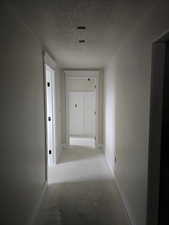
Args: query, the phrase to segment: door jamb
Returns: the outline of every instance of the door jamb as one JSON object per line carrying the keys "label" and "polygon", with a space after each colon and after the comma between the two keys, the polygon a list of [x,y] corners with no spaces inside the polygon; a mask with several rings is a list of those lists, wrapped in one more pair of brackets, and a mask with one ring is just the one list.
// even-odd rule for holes
{"label": "door jamb", "polygon": [[[160,185],[160,158],[161,148],[157,149],[156,148],[156,152],[153,152],[151,147],[152,143],[151,136],[152,135],[150,131],[149,134],[149,145],[148,174],[148,189],[147,208],[147,219],[146,224],[149,225],[150,223],[153,225],[157,225],[159,222],[159,209]],[[152,43],[152,45],[157,46],[159,43],[161,46],[161,50],[163,53],[163,58],[161,58],[161,62],[159,62],[159,65],[163,64],[164,68],[165,66],[164,62],[165,60],[165,50],[167,41],[169,41],[169,32],[168,32],[164,34],[159,38]],[[152,178],[154,179],[152,176],[153,173],[155,173],[157,177],[156,177],[158,185],[156,188],[155,186],[156,192],[154,190],[153,193],[157,195],[155,196],[151,196],[152,191],[151,184]],[[160,76],[161,82],[163,82],[165,74],[165,69],[163,68],[162,67]],[[162,121],[163,116],[162,113],[162,104],[161,104],[160,115],[158,119],[159,119],[162,124]],[[163,101],[163,85],[161,85],[160,93],[161,97],[161,102]],[[153,71],[154,66],[152,63],[151,74]],[[157,163],[153,162],[153,158],[159,159],[155,161]],[[151,132],[151,116],[150,118],[150,130]],[[152,104],[150,100],[150,107],[152,107]],[[152,112],[150,108],[150,117]],[[152,82],[151,80],[151,84],[152,86]],[[154,217],[155,214],[155,219]]]}
{"label": "door jamb", "polygon": [[48,151],[48,130],[47,130],[48,125],[47,104],[47,87],[46,72],[47,68],[50,72],[51,70],[54,74],[51,78],[51,86],[53,87],[52,90],[52,119],[53,141],[53,145],[52,162],[53,166],[56,162],[56,158],[55,137],[55,125],[56,121],[55,114],[55,82],[55,69],[51,67],[48,63],[44,63],[44,70],[45,70],[44,74],[45,78],[44,77],[45,94],[45,117],[46,139],[46,146],[47,168],[47,172],[48,170],[49,165],[48,162],[48,156],[49,152]]}

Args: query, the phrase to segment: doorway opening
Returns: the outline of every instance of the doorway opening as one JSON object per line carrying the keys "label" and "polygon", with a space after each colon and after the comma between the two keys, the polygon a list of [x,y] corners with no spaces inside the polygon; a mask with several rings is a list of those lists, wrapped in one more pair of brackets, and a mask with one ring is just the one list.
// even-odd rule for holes
{"label": "doorway opening", "polygon": [[67,144],[70,146],[78,146],[89,148],[95,148],[97,140],[97,126],[98,104],[98,77],[90,75],[89,71],[85,74],[81,75],[81,73],[79,70],[79,74],[74,74],[66,72],[65,86],[66,88],[66,118],[67,116],[66,125],[66,132]]}
{"label": "doorway opening", "polygon": [[154,43],[153,42],[152,63],[151,93],[150,127],[149,148],[149,161],[148,192],[148,209],[147,224],[159,224],[168,225],[168,211],[169,191],[168,193],[169,185],[168,181],[169,173],[169,154],[168,150],[169,146],[169,89],[169,33],[163,37],[159,40]]}

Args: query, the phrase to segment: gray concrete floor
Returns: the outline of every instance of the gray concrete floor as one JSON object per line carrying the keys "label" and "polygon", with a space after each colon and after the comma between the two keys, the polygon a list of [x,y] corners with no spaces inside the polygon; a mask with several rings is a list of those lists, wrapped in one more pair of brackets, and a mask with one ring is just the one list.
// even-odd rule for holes
{"label": "gray concrete floor", "polygon": [[65,150],[62,154],[60,162],[55,168],[50,168],[49,173],[49,181],[50,183],[37,219],[36,225],[129,225],[128,218],[123,206],[116,186],[113,177],[106,164],[104,154],[97,150],[83,149],[74,149],[70,150]]}

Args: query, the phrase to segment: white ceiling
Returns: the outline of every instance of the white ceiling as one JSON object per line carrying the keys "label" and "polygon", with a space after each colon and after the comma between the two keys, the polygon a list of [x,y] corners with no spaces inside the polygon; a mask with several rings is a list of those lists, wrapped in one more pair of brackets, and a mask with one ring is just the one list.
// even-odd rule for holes
{"label": "white ceiling", "polygon": [[[150,0],[45,0],[28,0],[13,0],[12,2],[26,22],[39,37],[56,59],[60,66],[68,68],[93,68],[104,67],[111,59],[111,58],[129,33],[135,26],[145,13],[151,6],[154,1]],[[75,28],[80,25],[84,25],[87,29],[84,31],[79,31]],[[78,39],[86,39],[86,44],[79,44]]]}

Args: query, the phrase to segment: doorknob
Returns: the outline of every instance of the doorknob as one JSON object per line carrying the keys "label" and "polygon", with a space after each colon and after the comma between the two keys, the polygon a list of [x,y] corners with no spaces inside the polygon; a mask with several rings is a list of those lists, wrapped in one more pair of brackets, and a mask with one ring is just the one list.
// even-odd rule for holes
{"label": "doorknob", "polygon": [[75,104],[75,108],[77,108],[77,104]]}

